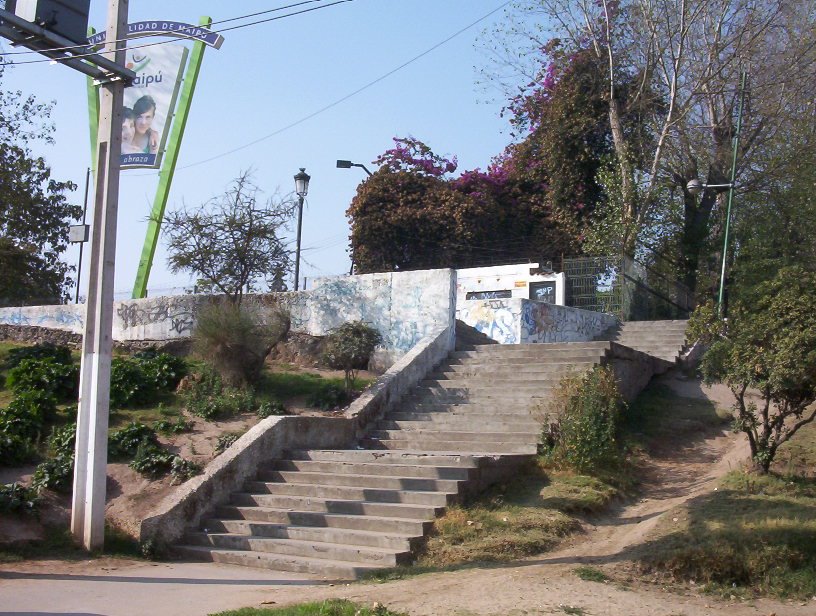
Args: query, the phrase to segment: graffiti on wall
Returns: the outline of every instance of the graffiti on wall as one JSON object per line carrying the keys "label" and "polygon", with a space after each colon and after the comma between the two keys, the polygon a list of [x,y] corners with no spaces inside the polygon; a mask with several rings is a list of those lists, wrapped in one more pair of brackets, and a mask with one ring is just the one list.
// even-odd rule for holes
{"label": "graffiti on wall", "polygon": [[162,297],[144,301],[121,302],[116,313],[122,323],[118,324],[124,329],[157,324],[166,324],[169,330],[177,335],[182,335],[192,331],[195,322],[194,318],[193,299],[186,297]]}
{"label": "graffiti on wall", "polygon": [[457,317],[480,332],[503,344],[516,344],[520,342],[518,333],[519,329],[518,325],[520,313],[520,300],[489,300],[470,302],[457,312]]}
{"label": "graffiti on wall", "polygon": [[605,314],[533,301],[522,301],[521,321],[521,341],[525,343],[539,343],[587,341],[600,334],[615,323],[614,317]]}

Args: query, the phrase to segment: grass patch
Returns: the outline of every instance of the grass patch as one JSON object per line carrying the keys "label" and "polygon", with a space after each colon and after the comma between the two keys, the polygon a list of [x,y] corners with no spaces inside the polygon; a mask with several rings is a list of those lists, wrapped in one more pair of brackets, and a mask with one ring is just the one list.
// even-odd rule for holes
{"label": "grass patch", "polygon": [[371,577],[380,580],[393,580],[412,574],[458,568],[483,563],[501,563],[541,553],[550,549],[564,537],[580,529],[579,514],[601,511],[618,495],[618,489],[598,479],[564,472],[551,472],[539,461],[526,468],[513,482],[494,487],[467,505],[450,507],[446,513],[435,521],[434,530],[419,554],[416,566],[410,569],[400,568],[379,572]]}
{"label": "grass patch", "polygon": [[94,552],[90,554],[77,544],[71,534],[69,529],[62,527],[45,527],[45,536],[43,540],[29,542],[0,549],[0,563],[10,563],[26,560],[49,559],[70,561],[112,556],[131,558],[142,558],[139,542],[118,529],[105,525],[105,548],[103,552]]}
{"label": "grass patch", "polygon": [[[302,372],[279,371],[273,372],[265,370],[262,374],[257,387],[257,394],[260,399],[285,399],[304,396],[309,397],[321,391],[330,384],[343,388],[345,380],[341,377],[333,377],[325,378],[318,374]],[[369,379],[359,379],[354,379],[353,388],[358,391],[363,389],[373,381]]]}
{"label": "grass patch", "polygon": [[383,606],[376,603],[371,607],[340,599],[333,599],[321,602],[315,602],[279,608],[249,608],[220,612],[210,616],[407,616],[403,613],[392,611]]}
{"label": "grass patch", "polygon": [[581,580],[602,583],[607,583],[610,579],[604,572],[597,568],[589,566],[580,566],[575,569],[574,572]]}

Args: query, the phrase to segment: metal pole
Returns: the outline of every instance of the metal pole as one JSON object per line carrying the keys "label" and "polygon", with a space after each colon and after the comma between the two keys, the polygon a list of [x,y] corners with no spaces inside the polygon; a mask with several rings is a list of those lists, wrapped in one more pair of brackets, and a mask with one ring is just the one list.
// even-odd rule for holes
{"label": "metal pole", "polygon": [[[79,304],[79,298],[81,277],[83,254],[84,242],[79,242],[79,254],[76,285],[75,304]],[[86,176],[82,224],[86,224],[89,189],[91,169],[87,167]]]}
{"label": "metal pole", "polygon": [[297,231],[296,258],[294,277],[295,287],[295,291],[299,291],[299,267],[301,247],[302,214],[303,213],[304,197],[300,195],[299,200],[298,222]]}
{"label": "metal pole", "polygon": [[733,204],[734,187],[739,144],[743,111],[744,103],[747,74],[744,70],[741,74],[741,91],[736,130],[733,142],[733,149],[732,164],[726,216],[720,285],[718,299],[718,318],[724,318],[724,295],[729,236],[732,202]]}
{"label": "metal pole", "polygon": [[[80,392],[77,425],[71,528],[73,534],[87,550],[100,549],[104,543],[104,522],[106,487],[107,441],[111,371],[114,278],[121,142],[121,125],[124,85],[120,80],[102,85],[96,167],[93,229],[88,298],[86,306],[80,378]],[[125,62],[125,46],[115,43],[124,37],[127,31],[128,0],[108,0],[107,38],[105,55],[122,67]]]}

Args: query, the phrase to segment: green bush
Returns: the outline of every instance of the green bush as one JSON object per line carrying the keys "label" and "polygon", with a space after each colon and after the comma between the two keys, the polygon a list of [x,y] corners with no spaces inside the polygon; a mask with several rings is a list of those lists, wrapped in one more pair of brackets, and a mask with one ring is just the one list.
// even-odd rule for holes
{"label": "green bush", "polygon": [[193,335],[194,346],[197,352],[211,364],[228,385],[237,387],[251,385],[258,380],[266,357],[274,346],[287,333],[289,326],[289,315],[282,311],[276,311],[263,316],[258,312],[239,305],[227,303],[216,303],[205,307],[197,315],[197,320]]}
{"label": "green bush", "polygon": [[71,423],[58,428],[54,428],[48,440],[48,450],[52,457],[73,457],[75,449],[76,428],[77,429],[76,423]]}
{"label": "green bush", "polygon": [[227,449],[241,437],[241,433],[234,432],[232,433],[225,433],[219,436],[216,441],[215,450],[216,455],[223,453]]}
{"label": "green bush", "polygon": [[72,423],[59,428],[55,428],[48,440],[48,449],[52,457],[37,466],[33,474],[32,487],[37,490],[48,489],[64,492],[69,491],[72,485],[75,447],[76,424]]}
{"label": "green bush", "polygon": [[56,403],[51,394],[38,390],[18,392],[6,409],[0,409],[0,432],[9,435],[13,435],[25,439],[36,439],[42,430],[45,422],[53,418],[56,413]]}
{"label": "green bush", "polygon": [[178,434],[188,432],[192,429],[192,422],[186,421],[183,417],[179,417],[175,422],[168,420],[161,420],[155,423],[153,428],[156,432],[167,435]]}
{"label": "green bush", "polygon": [[33,474],[32,483],[32,487],[38,491],[45,489],[49,489],[61,492],[69,492],[72,486],[74,459],[73,453],[70,457],[66,457],[62,456],[49,459],[37,466]]}
{"label": "green bush", "polygon": [[153,442],[143,441],[138,446],[133,461],[128,465],[134,470],[145,476],[155,479],[167,474],[171,469],[174,455]]}
{"label": "green bush", "polygon": [[282,416],[287,414],[287,410],[283,403],[277,400],[266,400],[259,404],[256,411],[257,416],[263,419],[272,416]]}
{"label": "green bush", "polygon": [[17,367],[23,360],[30,359],[36,360],[45,359],[50,359],[57,363],[68,365],[72,364],[71,350],[65,346],[59,346],[47,343],[30,346],[10,349],[7,353],[5,364],[5,368],[10,369]]}
{"label": "green bush", "polygon": [[17,393],[28,391],[39,391],[51,394],[58,402],[78,399],[79,367],[71,364],[60,363],[51,358],[42,359],[23,359],[16,367],[9,370],[6,383],[7,387]]}
{"label": "green bush", "polygon": [[108,440],[108,454],[110,459],[126,459],[135,456],[138,448],[141,443],[146,442],[158,444],[158,442],[155,431],[151,428],[141,423],[133,422],[126,426],[111,433]]}
{"label": "green bush", "polygon": [[331,331],[326,338],[323,354],[323,362],[331,368],[345,370],[345,387],[347,392],[351,391],[356,371],[366,367],[376,346],[382,342],[382,335],[375,329],[360,321],[354,321],[343,324]]}
{"label": "green bush", "polygon": [[253,392],[247,389],[224,385],[221,376],[213,370],[205,370],[193,382],[190,388],[183,396],[184,403],[187,411],[208,421],[216,418],[251,412],[255,409],[255,401]]}
{"label": "green bush", "polygon": [[173,479],[172,483],[176,484],[185,482],[195,476],[201,474],[202,470],[202,466],[194,462],[185,459],[180,456],[176,456],[172,458],[170,472]]}
{"label": "green bush", "polygon": [[15,482],[11,484],[0,485],[0,512],[25,513],[33,512],[36,508],[39,500],[36,491]]}
{"label": "green bush", "polygon": [[543,437],[545,454],[555,462],[582,473],[591,473],[619,465],[622,460],[622,454],[617,435],[622,412],[625,405],[618,390],[612,369],[606,367],[597,367],[585,374],[567,377],[561,381],[561,387],[554,400],[553,407],[557,420],[546,429]]}
{"label": "green bush", "polygon": [[308,406],[325,410],[331,410],[336,408],[345,406],[350,397],[346,389],[334,384],[327,384],[314,392],[309,398],[307,402]]}
{"label": "green bush", "polygon": [[133,360],[140,365],[146,382],[150,384],[155,391],[160,392],[171,391],[175,389],[180,381],[187,374],[187,365],[184,359],[165,353],[158,353],[154,351],[142,351],[134,356]]}
{"label": "green bush", "polygon": [[16,435],[0,432],[0,466],[18,466],[31,461],[36,458],[36,450],[31,440],[20,437]]}

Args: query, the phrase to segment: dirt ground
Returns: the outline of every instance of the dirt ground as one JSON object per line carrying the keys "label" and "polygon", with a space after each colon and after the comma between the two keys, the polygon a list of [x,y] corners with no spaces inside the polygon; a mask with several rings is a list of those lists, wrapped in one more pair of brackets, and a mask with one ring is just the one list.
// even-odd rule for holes
{"label": "dirt ground", "polygon": [[[166,563],[158,565],[122,560],[87,561],[82,563],[30,562],[0,565],[0,614],[5,597],[25,592],[33,599],[23,601],[28,612],[37,612],[37,601],[45,601],[35,590],[39,582],[79,589],[81,583],[85,604],[64,603],[64,613],[91,612],[109,614],[201,615],[228,608],[277,605],[341,597],[364,603],[379,603],[414,616],[511,616],[557,614],[625,616],[813,616],[816,612],[816,600],[801,602],[719,600],[688,588],[666,588],[657,581],[634,577],[629,556],[673,507],[716,488],[718,478],[748,459],[744,439],[725,430],[716,430],[681,442],[667,443],[651,470],[642,479],[641,498],[587,523],[584,532],[553,552],[501,566],[422,575],[394,582],[345,584],[285,577],[273,572],[244,571],[239,568]],[[731,395],[724,387],[707,388],[694,381],[686,381],[664,376],[664,382],[685,397],[706,397],[722,407],[731,406]],[[146,586],[139,592],[138,605],[104,611],[105,603],[121,584],[137,580]],[[592,565],[603,570],[618,582],[599,583],[580,580],[573,572],[578,565]],[[176,601],[169,611],[164,596],[172,590]]]}

